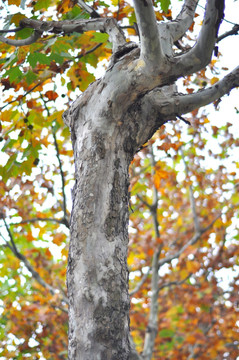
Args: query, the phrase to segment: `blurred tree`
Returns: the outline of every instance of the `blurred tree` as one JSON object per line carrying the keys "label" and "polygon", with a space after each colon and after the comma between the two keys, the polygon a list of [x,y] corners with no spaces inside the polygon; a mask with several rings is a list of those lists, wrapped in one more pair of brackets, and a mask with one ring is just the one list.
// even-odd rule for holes
{"label": "blurred tree", "polygon": [[[238,355],[237,291],[239,277],[235,273],[238,262],[238,161],[231,156],[239,144],[228,121],[222,126],[211,125],[205,114],[197,109],[213,102],[217,107],[221,97],[239,85],[239,66],[219,81],[217,58],[219,42],[238,32],[239,26],[234,23],[231,30],[219,36],[217,31],[224,16],[224,1],[208,0],[203,19],[196,12],[197,0],[185,0],[178,16],[173,21],[170,1],[135,0],[133,6],[126,1],[90,2],[68,0],[10,1],[3,1],[1,11],[6,13],[0,36],[0,66],[3,103],[0,121],[2,158],[0,198],[1,208],[1,265],[0,270],[1,292],[0,349],[1,359],[66,359],[68,353],[69,359],[236,359]],[[230,275],[230,285],[222,286],[220,270]],[[95,81],[94,71],[98,67],[105,68],[103,77]],[[65,271],[68,255],[67,294],[65,288]],[[128,206],[131,211],[128,243]],[[177,86],[184,87],[186,94],[179,93]],[[129,201],[129,167],[131,200]],[[73,152],[69,140],[71,132]],[[71,219],[68,211],[72,204]],[[67,328],[69,341],[67,353]],[[191,112],[187,119],[182,116]]]}

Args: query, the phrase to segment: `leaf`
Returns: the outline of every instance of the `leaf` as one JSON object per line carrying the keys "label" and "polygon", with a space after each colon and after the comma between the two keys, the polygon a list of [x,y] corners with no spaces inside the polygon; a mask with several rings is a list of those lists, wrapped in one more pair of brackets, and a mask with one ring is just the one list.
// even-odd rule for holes
{"label": "leaf", "polygon": [[95,32],[93,38],[91,38],[91,42],[92,41],[99,43],[103,43],[107,41],[109,37],[109,35],[105,33],[103,33]]}
{"label": "leaf", "polygon": [[171,3],[171,1],[169,0],[160,0],[161,9],[166,13],[167,13],[169,6]]}
{"label": "leaf", "polygon": [[218,77],[213,77],[210,81],[211,85],[215,84],[216,83],[220,80],[219,79]]}
{"label": "leaf", "polygon": [[30,53],[28,56],[28,60],[31,66],[34,67],[35,67],[37,63],[48,65],[49,65],[51,61],[49,57],[44,54],[40,53]]}
{"label": "leaf", "polygon": [[58,94],[54,91],[47,91],[45,94],[46,97],[50,100],[55,100],[58,96]]}
{"label": "leaf", "polygon": [[23,75],[20,69],[18,68],[20,67],[14,67],[6,71],[5,75],[9,75],[9,79],[11,83],[13,82],[21,79]]}
{"label": "leaf", "polygon": [[159,332],[159,336],[162,338],[169,338],[174,336],[175,332],[174,330],[170,329],[164,329]]}

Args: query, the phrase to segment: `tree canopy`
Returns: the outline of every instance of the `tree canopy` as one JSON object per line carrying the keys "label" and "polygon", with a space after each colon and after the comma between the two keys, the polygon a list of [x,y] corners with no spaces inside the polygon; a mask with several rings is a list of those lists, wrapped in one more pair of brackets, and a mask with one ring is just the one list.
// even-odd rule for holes
{"label": "tree canopy", "polygon": [[[74,162],[69,129],[62,120],[63,113],[83,91],[117,61],[123,48],[125,53],[138,46],[140,33],[142,58],[148,58],[151,44],[144,42],[142,29],[144,25],[137,23],[134,6],[128,1],[120,0],[85,2],[81,0],[45,0],[31,1],[10,0],[2,2],[0,9],[6,16],[1,21],[0,50],[1,55],[0,64],[2,99],[0,119],[0,145],[1,149],[0,168],[0,294],[0,359],[67,359],[68,301],[65,282],[69,239],[69,229],[71,205],[71,191],[74,181]],[[238,265],[239,247],[238,206],[239,162],[235,155],[238,151],[239,140],[235,124],[227,117],[224,122],[212,123],[206,109],[198,110],[206,101],[201,98],[197,109],[190,108],[190,100],[180,104],[188,114],[175,116],[156,131],[152,138],[139,149],[130,166],[130,206],[128,266],[129,270],[129,288],[131,300],[130,319],[132,337],[140,354],[148,348],[152,354],[146,359],[238,359],[238,298],[239,280]],[[220,111],[220,97],[239,84],[238,69],[228,69],[221,65],[220,42],[238,33],[239,25],[232,22],[228,31],[216,34],[216,45],[213,58],[205,68],[187,74],[177,82],[181,92],[193,96],[199,91],[212,99],[215,109]],[[184,36],[174,39],[174,54],[187,54],[194,46],[196,36],[201,29],[205,9],[197,8],[193,22]],[[175,18],[174,5],[168,0],[153,1],[157,21],[163,25]],[[194,12],[197,2],[188,0],[183,7]],[[177,20],[189,21],[183,10]],[[173,100],[167,95],[167,116]],[[179,68],[188,61],[186,56],[178,64]],[[219,13],[223,11],[218,0]],[[122,47],[126,36],[127,44]],[[235,107],[235,117],[239,110]],[[160,48],[155,50],[160,55]]]}

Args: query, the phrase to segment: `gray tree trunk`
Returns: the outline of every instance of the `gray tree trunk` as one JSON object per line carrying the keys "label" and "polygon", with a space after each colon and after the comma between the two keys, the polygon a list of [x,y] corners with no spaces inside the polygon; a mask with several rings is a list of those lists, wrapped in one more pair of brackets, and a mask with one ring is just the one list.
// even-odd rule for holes
{"label": "gray tree trunk", "polygon": [[[131,44],[115,45],[116,52],[113,56],[111,65],[103,78],[90,85],[65,114],[65,121],[71,129],[75,161],[75,177],[76,181],[73,193],[73,205],[71,221],[71,237],[67,279],[69,302],[69,360],[104,360],[151,359],[156,335],[155,331],[146,335],[143,356],[136,353],[130,337],[127,256],[128,232],[128,167],[135,153],[154,133],[164,123],[194,109],[207,104],[226,93],[238,84],[239,70],[237,69],[214,86],[199,93],[184,95],[177,93],[174,83],[179,77],[200,70],[210,61],[216,38],[217,29],[222,15],[222,9],[217,7],[217,1],[209,1],[204,23],[196,47],[176,58],[172,53],[173,41],[177,40],[191,23],[197,2],[187,0],[176,22],[167,27],[161,24],[158,28],[150,0],[143,2],[135,1],[135,8],[140,31],[141,43],[140,47]],[[148,324],[156,327],[157,305],[152,303],[152,313],[150,317],[155,324]],[[158,268],[155,263],[154,272]],[[153,291],[157,293],[157,287]]]}
{"label": "gray tree trunk", "polygon": [[[175,20],[157,23],[153,7],[152,0],[134,0],[134,6],[140,38],[140,44],[127,42],[122,31],[115,19],[103,17],[82,0],[78,0],[75,2],[95,18],[45,22],[40,20],[23,18],[19,26],[34,29],[32,34],[29,38],[17,40],[0,35],[0,41],[15,46],[23,46],[35,42],[46,32],[65,35],[73,32],[98,31],[108,33],[113,52],[111,62],[103,78],[90,85],[88,89],[76,100],[65,114],[64,119],[71,130],[75,162],[75,186],[73,192],[73,206],[71,220],[71,235],[67,279],[69,303],[69,360],[134,360],[139,359],[150,360],[152,356],[157,328],[158,267],[164,263],[170,262],[176,254],[160,260],[155,256],[152,266],[152,295],[148,328],[146,332],[143,355],[137,354],[129,331],[129,307],[127,257],[128,231],[128,167],[135,153],[154,133],[166,120],[183,119],[181,115],[213,102],[239,85],[239,66],[214,85],[198,92],[184,95],[177,92],[176,82],[180,77],[197,72],[209,64],[216,44],[219,40],[237,32],[237,28],[218,37],[218,30],[224,15],[224,0],[207,0],[203,23],[195,44],[191,49],[181,47],[181,53],[175,51],[175,43],[184,36],[193,21],[198,0],[185,0],[181,11]],[[196,232],[193,242],[201,233]]]}

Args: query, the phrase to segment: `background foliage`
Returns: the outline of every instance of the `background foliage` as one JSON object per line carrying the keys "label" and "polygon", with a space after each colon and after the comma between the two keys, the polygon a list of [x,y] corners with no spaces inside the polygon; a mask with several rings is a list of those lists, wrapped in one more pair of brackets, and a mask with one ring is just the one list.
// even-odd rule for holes
{"label": "background foliage", "polygon": [[[239,163],[235,155],[238,151],[239,139],[229,119],[217,125],[210,123],[205,112],[195,111],[187,117],[191,127],[176,119],[161,128],[135,157],[130,169],[131,193],[129,258],[131,305],[131,329],[138,351],[142,351],[146,328],[151,325],[150,315],[155,301],[152,290],[152,274],[154,259],[158,259],[160,265],[157,283],[158,300],[157,305],[158,325],[154,359],[238,359],[238,294],[239,284],[238,263],[239,249],[238,245]],[[67,300],[65,283],[72,187],[74,179],[73,157],[69,131],[62,122],[62,113],[67,107],[104,69],[111,54],[111,44],[107,42],[107,36],[101,33],[87,32],[66,37],[44,36],[34,44],[17,48],[0,43],[0,61],[2,100],[0,119],[1,140],[0,179],[0,232],[1,236],[0,293],[0,359],[67,359]],[[89,18],[88,14],[72,0],[47,0],[31,1],[10,0],[2,2],[1,11],[7,15],[2,27],[17,27],[23,17],[51,20]],[[136,20],[133,8],[129,2],[112,0],[111,2],[98,1],[88,3],[102,16],[113,16],[122,24],[129,39],[137,40],[134,24]],[[221,72],[219,54],[204,71],[184,79],[179,84],[183,91],[188,93],[217,82]],[[168,0],[154,1],[158,20],[172,19],[171,7]],[[192,42],[201,20],[198,13],[186,39],[182,39],[182,46],[186,46]],[[18,39],[26,38],[31,34],[31,29],[23,29],[15,34]]]}

